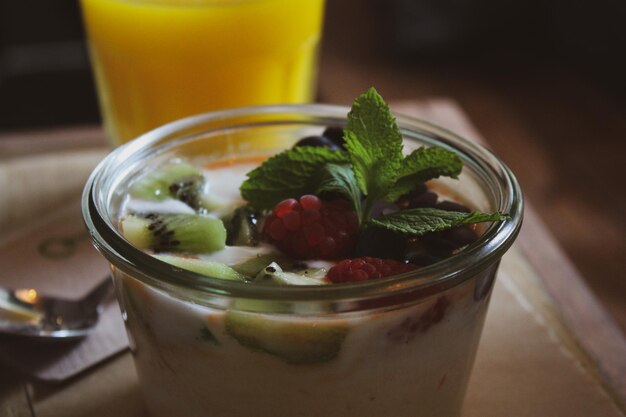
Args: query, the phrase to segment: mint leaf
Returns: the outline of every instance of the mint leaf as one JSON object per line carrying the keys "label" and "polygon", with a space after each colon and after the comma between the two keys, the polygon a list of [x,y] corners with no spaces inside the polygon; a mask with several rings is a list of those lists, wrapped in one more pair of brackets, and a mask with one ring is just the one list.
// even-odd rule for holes
{"label": "mint leaf", "polygon": [[[349,113],[344,136],[346,151],[334,151],[324,147],[297,147],[283,152],[267,160],[259,167],[248,173],[248,178],[240,187],[242,196],[255,209],[269,209],[286,198],[298,198],[305,194],[326,194],[339,195],[351,201],[361,221],[362,228],[372,226],[414,236],[440,231],[466,224],[505,220],[510,216],[497,212],[492,214],[477,212],[469,213],[448,211],[431,208],[421,208],[406,210],[367,221],[376,202],[384,199],[392,201],[413,190],[418,184],[442,176],[456,177],[462,172],[463,162],[455,153],[439,147],[419,148],[405,158],[402,153],[403,143],[402,134],[387,104],[373,87],[356,99]],[[362,209],[361,200],[364,195],[366,200]]]}
{"label": "mint leaf", "polygon": [[317,190],[318,194],[330,193],[331,194],[338,194],[344,196],[348,201],[352,202],[354,208],[359,218],[361,211],[361,195],[353,172],[349,164],[331,164],[326,165],[321,169],[319,182]]}
{"label": "mint leaf", "polygon": [[402,162],[402,136],[394,118],[383,99],[374,88],[370,89],[356,99],[348,115],[347,126],[344,133],[345,143],[359,188],[367,197],[364,216],[368,215],[374,201],[385,196],[396,181]]}
{"label": "mint leaf", "polygon": [[303,146],[286,150],[268,159],[261,165],[247,174],[248,179],[242,183],[240,189],[242,197],[250,203],[255,209],[270,209],[279,202],[288,198],[298,198],[304,194],[315,193],[318,186],[317,172],[329,163],[348,163],[347,155],[342,151],[331,150],[324,147],[309,147]]}
{"label": "mint leaf", "polygon": [[504,220],[510,217],[498,212],[489,214],[476,211],[471,213],[449,211],[431,208],[417,208],[404,210],[375,219],[370,220],[370,224],[378,227],[382,227],[386,229],[408,235],[419,236],[432,232],[436,232],[446,230],[461,225]]}
{"label": "mint leaf", "polygon": [[400,170],[398,179],[385,198],[390,201],[395,201],[401,196],[415,189],[418,184],[442,176],[457,178],[463,167],[463,163],[459,157],[453,152],[437,147],[420,147],[414,151],[403,160]]}

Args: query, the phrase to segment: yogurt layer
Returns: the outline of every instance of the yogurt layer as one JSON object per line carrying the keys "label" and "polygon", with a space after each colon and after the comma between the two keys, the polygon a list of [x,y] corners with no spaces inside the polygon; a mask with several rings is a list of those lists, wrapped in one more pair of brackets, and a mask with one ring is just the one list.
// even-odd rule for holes
{"label": "yogurt layer", "polygon": [[[330,302],[312,302],[307,306],[276,301],[231,299],[212,295],[201,298],[182,289],[165,290],[152,287],[118,270],[114,271],[142,389],[153,416],[228,417],[441,417],[458,416],[483,323],[495,269],[491,268],[457,286],[436,294],[410,293],[402,300],[354,300],[351,307],[338,309]],[[233,208],[242,203],[237,188],[252,166],[243,164],[205,170],[206,188],[220,207],[209,216],[221,216],[223,207]],[[277,253],[271,245],[261,244],[257,246],[228,246],[214,253],[193,255],[198,258],[232,266],[262,254]],[[170,199],[155,202],[128,197],[123,212],[187,212],[185,205]],[[334,262],[310,259],[307,266],[327,270]]]}

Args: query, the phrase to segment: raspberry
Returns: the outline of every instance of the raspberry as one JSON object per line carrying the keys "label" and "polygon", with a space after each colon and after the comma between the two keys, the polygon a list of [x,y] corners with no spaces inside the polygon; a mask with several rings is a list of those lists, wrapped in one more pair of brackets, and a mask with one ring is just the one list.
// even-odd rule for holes
{"label": "raspberry", "polygon": [[330,201],[324,201],[313,195],[303,195],[299,200],[289,199],[279,202],[273,209],[271,214],[266,218],[263,228],[263,235],[266,240],[273,244],[285,254],[296,259],[333,259],[344,258],[351,255],[355,245],[358,229],[358,219],[356,213],[347,201],[339,199]]}
{"label": "raspberry", "polygon": [[329,280],[335,283],[363,281],[372,279],[376,279],[415,270],[417,266],[409,263],[405,263],[392,259],[385,259],[369,257],[361,257],[363,258],[347,259],[341,261],[328,270],[327,276]]}

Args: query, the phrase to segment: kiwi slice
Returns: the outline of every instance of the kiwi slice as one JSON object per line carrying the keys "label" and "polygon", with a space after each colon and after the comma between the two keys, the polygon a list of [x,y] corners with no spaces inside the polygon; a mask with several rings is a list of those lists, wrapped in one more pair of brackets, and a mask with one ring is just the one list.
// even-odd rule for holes
{"label": "kiwi slice", "polygon": [[233,246],[257,246],[260,240],[261,236],[259,228],[259,214],[247,205],[236,209],[230,217],[225,222],[228,234],[227,237],[227,244]]}
{"label": "kiwi slice", "polygon": [[288,269],[294,262],[279,254],[270,253],[268,254],[258,254],[255,256],[237,264],[231,265],[231,267],[240,273],[251,278],[255,277],[271,263],[276,262]]}
{"label": "kiwi slice", "polygon": [[204,177],[200,169],[192,165],[185,163],[171,163],[160,167],[141,178],[130,186],[129,192],[131,196],[138,198],[150,200],[163,200],[167,198],[177,198],[183,200],[189,198],[191,193],[195,193],[201,190],[204,185]]}
{"label": "kiwi slice", "polygon": [[245,276],[239,273],[232,268],[222,263],[202,259],[160,254],[155,255],[155,257],[160,260],[179,268],[202,274],[207,276],[226,280],[239,281],[245,281]]}
{"label": "kiwi slice", "polygon": [[254,279],[255,282],[270,283],[280,285],[322,285],[326,283],[324,280],[327,272],[323,269],[306,269],[296,272],[285,272],[276,262],[272,262],[259,272]]}
{"label": "kiwi slice", "polygon": [[230,310],[225,317],[225,327],[228,334],[234,338],[242,345],[277,357],[290,364],[297,365],[307,365],[325,362],[332,360],[339,354],[342,344],[348,332],[347,326],[336,323],[327,323],[323,321],[307,320],[298,321],[274,318],[264,315]]}
{"label": "kiwi slice", "polygon": [[125,238],[132,244],[141,249],[150,249],[156,252],[167,252],[210,253],[225,248],[226,231],[222,221],[216,218],[192,214],[156,213],[128,215],[121,222],[121,231]]}
{"label": "kiwi slice", "polygon": [[201,170],[197,167],[187,163],[171,163],[165,165],[141,178],[130,186],[129,193],[132,197],[145,200],[160,201],[170,198],[182,201],[198,212],[214,211],[225,212],[230,209],[231,203],[220,197],[206,193],[206,179]]}

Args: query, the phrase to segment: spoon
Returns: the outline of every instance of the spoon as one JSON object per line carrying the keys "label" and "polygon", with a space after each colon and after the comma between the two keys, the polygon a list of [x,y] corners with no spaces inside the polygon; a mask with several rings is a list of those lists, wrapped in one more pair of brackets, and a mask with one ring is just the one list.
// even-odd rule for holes
{"label": "spoon", "polygon": [[112,293],[112,279],[107,277],[85,296],[78,300],[70,300],[46,296],[33,289],[18,289],[12,290],[0,288],[0,333],[46,338],[62,339],[84,337],[96,325],[104,302]]}

